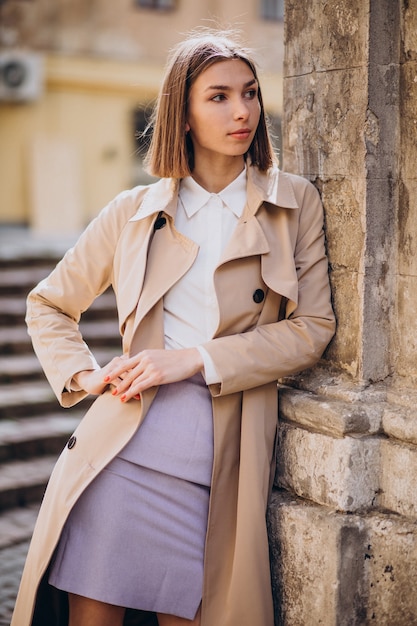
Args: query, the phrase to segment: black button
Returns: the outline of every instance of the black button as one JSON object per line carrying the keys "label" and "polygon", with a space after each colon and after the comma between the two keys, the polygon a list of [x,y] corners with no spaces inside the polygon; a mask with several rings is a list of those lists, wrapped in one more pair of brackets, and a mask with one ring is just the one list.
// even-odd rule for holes
{"label": "black button", "polygon": [[263,290],[261,289],[257,289],[253,294],[253,298],[254,302],[258,304],[262,302],[264,300],[265,294]]}
{"label": "black button", "polygon": [[68,441],[67,445],[68,449],[71,449],[75,446],[76,442],[76,437],[72,435]]}
{"label": "black button", "polygon": [[154,230],[158,230],[164,227],[166,223],[166,218],[164,217],[158,217],[155,222],[154,225]]}

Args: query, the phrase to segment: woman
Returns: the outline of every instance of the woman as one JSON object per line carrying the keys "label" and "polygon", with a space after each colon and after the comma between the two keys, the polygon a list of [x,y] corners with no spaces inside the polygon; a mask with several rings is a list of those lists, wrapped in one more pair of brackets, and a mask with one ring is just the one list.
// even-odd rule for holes
{"label": "woman", "polygon": [[[322,209],[316,189],[306,180],[279,172],[271,147],[256,69],[247,50],[222,33],[207,32],[192,36],[173,50],[155,112],[153,134],[148,156],[149,171],[162,179],[154,184],[121,193],[101,212],[48,278],[29,294],[27,319],[35,350],[62,405],[71,406],[88,394],[99,395],[66,446],[51,476],[31,545],[11,626],[68,624],[64,606],[68,597],[70,626],[120,626],[129,618],[156,618],[159,626],[273,626],[273,617],[265,514],[274,472],[274,450],[277,422],[277,379],[314,365],[334,333],[324,242]],[[110,285],[115,289],[124,354],[100,368],[78,331],[79,315]]]}

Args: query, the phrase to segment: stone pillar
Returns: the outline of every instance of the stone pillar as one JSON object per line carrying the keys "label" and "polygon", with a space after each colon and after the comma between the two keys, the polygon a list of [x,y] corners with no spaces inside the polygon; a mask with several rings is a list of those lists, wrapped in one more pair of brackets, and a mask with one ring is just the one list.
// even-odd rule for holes
{"label": "stone pillar", "polygon": [[334,305],[339,326],[320,366],[288,380],[280,391],[280,437],[275,489],[268,514],[277,625],[294,626],[394,625],[417,624],[417,597],[409,586],[417,566],[417,426],[415,382],[417,378],[417,136],[417,0],[286,0],[284,85],[283,168],[307,177],[319,188],[325,209],[327,240]]}

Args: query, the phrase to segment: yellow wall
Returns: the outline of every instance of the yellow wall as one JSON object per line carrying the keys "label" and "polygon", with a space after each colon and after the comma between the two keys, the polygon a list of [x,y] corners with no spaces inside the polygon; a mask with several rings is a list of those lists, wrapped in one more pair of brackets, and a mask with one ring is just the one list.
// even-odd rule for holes
{"label": "yellow wall", "polygon": [[[45,59],[45,91],[42,97],[34,103],[14,104],[0,103],[0,223],[25,223],[41,233],[79,232],[91,218],[119,191],[132,185],[137,179],[134,170],[134,141],[133,112],[139,105],[151,104],[157,94],[163,71],[162,64],[59,56],[48,54]],[[261,77],[266,105],[273,114],[280,115],[281,89],[279,74],[267,74]]]}
{"label": "yellow wall", "polygon": [[[0,104],[0,222],[33,223],[34,212],[40,220],[43,207],[35,207],[39,194],[33,192],[43,185],[51,189],[50,199],[55,203],[59,198],[59,184],[72,184],[82,202],[74,210],[82,216],[66,216],[58,224],[61,229],[64,224],[77,230],[120,190],[131,185],[133,177],[132,166],[134,148],[133,113],[138,104],[151,101],[156,95],[160,79],[160,69],[133,63],[120,63],[98,60],[65,58],[49,56],[46,61],[46,92],[35,104]],[[48,204],[48,196],[40,193],[44,204]],[[62,171],[56,171],[56,163],[62,163]],[[59,214],[63,207],[57,206],[52,209]],[[50,230],[54,220],[49,223]]]}

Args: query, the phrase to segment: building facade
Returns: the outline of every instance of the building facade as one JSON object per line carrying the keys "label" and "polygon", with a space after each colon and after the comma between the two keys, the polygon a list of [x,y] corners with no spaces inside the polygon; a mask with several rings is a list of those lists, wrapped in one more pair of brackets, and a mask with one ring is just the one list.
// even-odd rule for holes
{"label": "building facade", "polygon": [[217,26],[241,30],[244,41],[257,52],[266,107],[278,128],[282,105],[283,0],[231,0],[226,3],[216,0],[196,2],[192,0],[122,0],[117,3],[106,0],[87,3],[82,0],[38,0],[34,2],[19,0],[3,0],[0,5],[0,223],[29,226],[32,232],[48,236],[78,233],[103,206],[122,189],[150,180],[143,171],[135,135],[146,123],[159,87],[169,49],[193,28]]}

